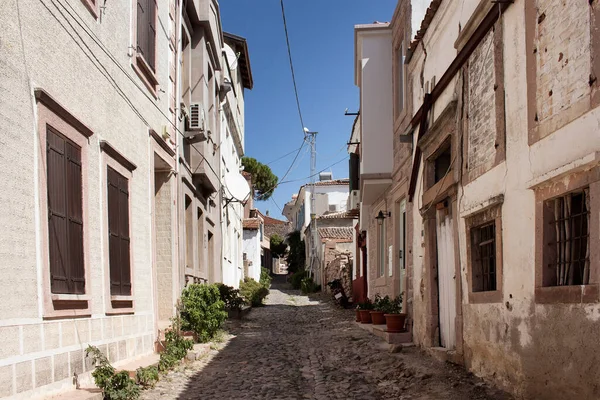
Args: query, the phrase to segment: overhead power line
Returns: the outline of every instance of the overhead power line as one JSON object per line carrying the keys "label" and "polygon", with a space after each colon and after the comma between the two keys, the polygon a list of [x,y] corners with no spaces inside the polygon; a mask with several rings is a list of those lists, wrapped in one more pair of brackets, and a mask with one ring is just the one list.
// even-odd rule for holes
{"label": "overhead power line", "polygon": [[349,157],[344,157],[344,158],[326,167],[312,175],[303,178],[279,182],[279,184],[284,184],[296,182],[306,180],[318,175],[319,174],[340,163],[347,160],[348,158]]}

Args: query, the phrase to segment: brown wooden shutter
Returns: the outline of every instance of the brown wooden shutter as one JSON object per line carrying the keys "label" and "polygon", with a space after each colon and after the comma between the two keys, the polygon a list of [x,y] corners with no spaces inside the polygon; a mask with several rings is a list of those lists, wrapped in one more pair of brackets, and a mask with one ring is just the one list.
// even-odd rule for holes
{"label": "brown wooden shutter", "polygon": [[63,294],[85,294],[85,278],[83,248],[82,182],[81,149],[49,126],[47,132],[47,172],[49,231],[49,253],[51,284],[51,292]]}
{"label": "brown wooden shutter", "polygon": [[108,199],[108,217],[109,247],[110,285],[112,295],[131,295],[130,245],[129,228],[129,205],[128,180],[113,169],[108,167],[107,175]]}
{"label": "brown wooden shutter", "polygon": [[148,0],[137,0],[137,23],[136,30],[137,52],[145,57],[147,50],[146,46],[147,42],[147,12],[146,14],[147,4]]}
{"label": "brown wooden shutter", "polygon": [[150,66],[155,73],[155,63],[156,31],[156,10],[157,6],[155,0],[147,0],[147,51],[146,60]]}

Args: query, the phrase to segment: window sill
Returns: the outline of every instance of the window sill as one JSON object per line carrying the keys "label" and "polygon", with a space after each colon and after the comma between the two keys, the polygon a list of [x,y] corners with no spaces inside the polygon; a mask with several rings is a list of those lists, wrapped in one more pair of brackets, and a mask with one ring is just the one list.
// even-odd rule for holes
{"label": "window sill", "polygon": [[43,318],[46,319],[55,319],[78,318],[87,317],[91,316],[91,310],[90,303],[91,297],[87,295],[57,294],[51,294],[49,303],[44,313]]}
{"label": "window sill", "polygon": [[92,297],[88,295],[66,294],[53,294],[52,293],[51,298],[53,302],[66,301],[89,301]]}
{"label": "window sill", "polygon": [[135,54],[135,59],[132,63],[132,67],[155,99],[158,99],[157,91],[158,81],[155,74],[151,69],[144,57],[139,54]]}
{"label": "window sill", "polygon": [[469,292],[469,304],[474,304],[495,303],[501,303],[503,299],[501,291],[498,290],[494,291]]}
{"label": "window sill", "polygon": [[547,287],[535,287],[535,300],[537,304],[584,303],[597,303],[599,300],[599,296],[600,292],[598,284],[592,284],[588,285],[559,286]]}
{"label": "window sill", "polygon": [[106,315],[111,315],[132,314],[135,312],[134,301],[134,297],[130,295],[129,296],[117,295],[110,295],[110,301],[108,305],[109,309],[106,311]]}

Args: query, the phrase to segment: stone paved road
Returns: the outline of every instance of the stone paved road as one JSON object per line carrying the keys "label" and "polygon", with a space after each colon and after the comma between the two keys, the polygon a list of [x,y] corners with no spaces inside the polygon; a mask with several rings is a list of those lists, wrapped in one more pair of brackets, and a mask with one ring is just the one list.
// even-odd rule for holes
{"label": "stone paved road", "polygon": [[154,389],[144,392],[142,398],[147,400],[168,399],[362,399],[511,399],[508,395],[490,388],[458,367],[436,361],[425,355],[415,348],[404,349],[401,353],[390,354],[387,344],[355,325],[353,321],[354,311],[340,309],[326,301],[312,300],[296,291],[288,290],[286,284],[274,282],[266,307],[256,308],[243,320],[230,323],[227,327],[230,333],[218,352],[215,347],[204,359],[185,366],[163,378]]}

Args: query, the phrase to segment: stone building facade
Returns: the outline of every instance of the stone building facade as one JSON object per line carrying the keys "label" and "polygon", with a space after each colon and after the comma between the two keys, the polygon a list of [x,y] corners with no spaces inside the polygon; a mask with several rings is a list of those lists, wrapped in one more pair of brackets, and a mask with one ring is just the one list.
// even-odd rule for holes
{"label": "stone building facade", "polygon": [[[403,293],[413,342],[441,358],[466,365],[470,370],[523,398],[597,398],[599,380],[593,365],[597,362],[599,350],[590,339],[599,335],[598,253],[592,244],[598,239],[597,195],[599,161],[597,56],[600,40],[597,31],[598,6],[593,2],[536,0],[492,3],[487,1],[459,2],[435,0],[399,2],[391,23],[356,26],[356,82],[360,89],[361,109],[350,140],[349,152],[361,159],[351,172],[350,209],[361,209],[356,228],[354,282],[358,284],[365,274],[369,295]],[[393,167],[376,171],[377,175],[365,173],[371,147],[393,142]],[[371,117],[386,110],[368,93],[384,80],[392,90],[377,93],[394,106],[373,125]],[[399,264],[406,266],[405,274],[397,274]],[[391,112],[393,123],[382,125]],[[373,31],[379,32],[379,42],[375,44]],[[382,159],[370,166],[382,167]],[[407,259],[399,261],[401,249]],[[353,200],[359,188],[359,203]],[[406,236],[405,248],[399,239]],[[358,174],[357,184],[351,179]]]}
{"label": "stone building facade", "polygon": [[[100,4],[95,1],[45,2],[47,1],[5,1],[0,8],[0,20],[4,26],[0,59],[0,115],[2,119],[0,161],[6,188],[0,195],[0,203],[5,211],[0,218],[2,271],[0,303],[0,397],[31,398],[91,384],[90,365],[84,350],[90,343],[100,348],[116,366],[150,354],[175,311],[175,304],[186,283],[221,280],[221,195],[218,142],[220,113],[217,98],[210,99],[223,85],[223,39],[217,1],[188,2],[143,0]],[[208,124],[193,131],[189,120],[196,104],[212,105],[203,112]],[[198,79],[203,83],[190,91],[190,79]]]}

